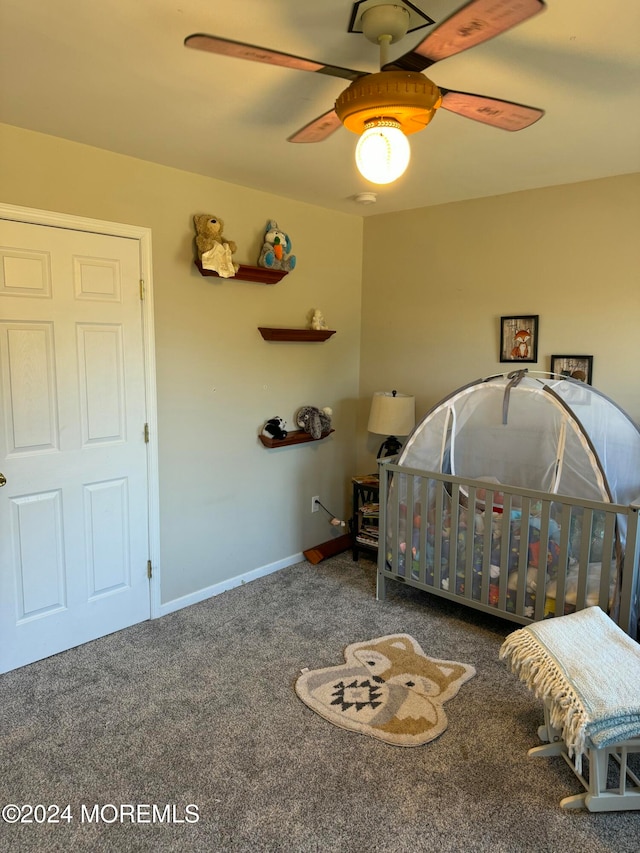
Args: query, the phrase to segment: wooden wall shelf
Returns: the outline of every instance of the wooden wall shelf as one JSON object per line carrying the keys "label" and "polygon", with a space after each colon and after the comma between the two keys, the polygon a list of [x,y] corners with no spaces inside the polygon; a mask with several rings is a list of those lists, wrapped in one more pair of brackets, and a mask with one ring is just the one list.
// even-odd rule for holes
{"label": "wooden wall shelf", "polygon": [[265,447],[271,448],[275,448],[304,443],[317,441],[321,441],[335,431],[331,428],[327,433],[323,434],[320,439],[315,439],[309,434],[302,430],[289,431],[286,439],[280,439],[270,438],[261,434],[258,436]]}
{"label": "wooden wall shelf", "polygon": [[[233,280],[233,279],[270,285],[278,282],[289,273],[283,270],[274,270],[261,267],[240,264],[238,272],[227,280]],[[200,260],[196,259],[195,264],[202,276],[220,277],[217,272],[203,268]]]}
{"label": "wooden wall shelf", "polygon": [[334,334],[336,330],[322,330],[287,328],[274,328],[258,327],[263,339],[270,341],[318,342],[326,340]]}

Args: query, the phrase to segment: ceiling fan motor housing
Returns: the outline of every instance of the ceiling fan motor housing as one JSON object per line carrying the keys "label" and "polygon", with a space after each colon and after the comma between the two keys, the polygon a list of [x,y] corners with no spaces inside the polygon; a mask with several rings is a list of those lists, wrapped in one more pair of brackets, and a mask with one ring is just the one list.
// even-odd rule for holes
{"label": "ceiling fan motor housing", "polygon": [[441,93],[438,87],[421,73],[405,71],[382,71],[358,78],[337,98],[335,105],[336,113],[346,128],[358,134],[362,134],[367,123],[377,119],[391,119],[397,122],[406,135],[423,129],[431,120],[442,101]]}

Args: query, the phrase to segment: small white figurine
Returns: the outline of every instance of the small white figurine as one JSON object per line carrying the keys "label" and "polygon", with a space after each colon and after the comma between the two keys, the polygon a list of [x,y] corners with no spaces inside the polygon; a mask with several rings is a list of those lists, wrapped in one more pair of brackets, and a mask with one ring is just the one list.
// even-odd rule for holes
{"label": "small white figurine", "polygon": [[329,328],[324,318],[323,312],[317,309],[314,312],[311,322],[311,328],[314,330],[325,330]]}

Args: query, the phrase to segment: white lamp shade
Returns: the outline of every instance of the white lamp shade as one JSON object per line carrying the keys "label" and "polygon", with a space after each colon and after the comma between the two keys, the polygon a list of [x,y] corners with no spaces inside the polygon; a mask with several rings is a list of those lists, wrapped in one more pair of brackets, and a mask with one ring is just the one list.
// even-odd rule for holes
{"label": "white lamp shade", "polygon": [[391,392],[375,392],[372,401],[367,431],[381,435],[406,436],[412,431],[415,425],[415,397],[408,395]]}
{"label": "white lamp shade", "polygon": [[407,138],[399,128],[391,126],[374,126],[364,131],[359,140],[356,147],[356,165],[361,174],[369,181],[379,184],[385,184],[393,182],[405,172],[410,159],[410,147]]}

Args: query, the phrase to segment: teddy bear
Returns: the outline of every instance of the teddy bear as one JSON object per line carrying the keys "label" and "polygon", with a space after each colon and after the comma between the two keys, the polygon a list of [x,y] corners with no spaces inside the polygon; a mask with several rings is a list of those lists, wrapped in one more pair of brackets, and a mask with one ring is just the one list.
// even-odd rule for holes
{"label": "teddy bear", "polygon": [[291,242],[289,236],[278,228],[278,223],[274,220],[270,220],[267,226],[262,249],[258,262],[259,266],[271,269],[283,270],[288,272],[294,269],[296,264],[296,256],[290,254],[291,248]]}
{"label": "teddy bear", "polygon": [[328,326],[321,310],[316,309],[313,314],[311,320],[311,329],[316,330],[324,330],[328,329]]}
{"label": "teddy bear", "polygon": [[296,424],[304,431],[311,435],[313,439],[318,439],[327,434],[331,428],[332,409],[328,407],[321,409],[311,406],[303,406],[298,411],[296,415]]}
{"label": "teddy bear", "polygon": [[285,439],[288,434],[286,427],[287,425],[284,418],[276,416],[267,420],[263,428],[262,433],[265,436],[279,440]]}
{"label": "teddy bear", "polygon": [[232,261],[232,255],[237,251],[237,244],[223,236],[224,221],[218,217],[208,214],[194,215],[194,222],[196,230],[196,244],[198,251],[198,256],[204,269],[215,271],[220,277],[233,277],[240,266]]}

